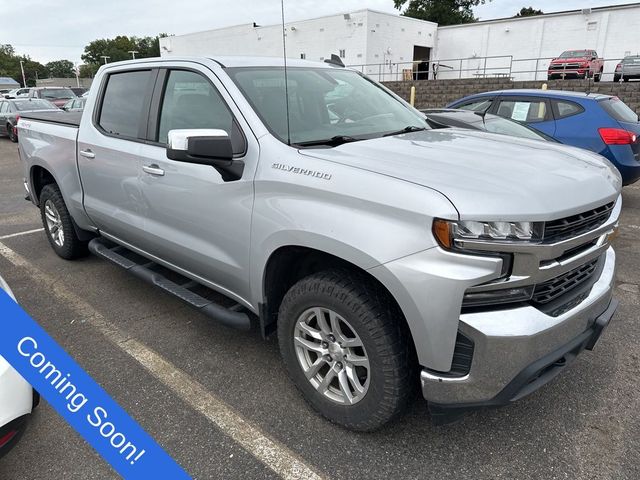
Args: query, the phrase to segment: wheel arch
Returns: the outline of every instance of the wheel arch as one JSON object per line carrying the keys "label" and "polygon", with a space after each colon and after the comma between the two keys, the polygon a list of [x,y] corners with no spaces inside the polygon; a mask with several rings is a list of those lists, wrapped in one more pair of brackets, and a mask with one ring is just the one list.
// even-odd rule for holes
{"label": "wheel arch", "polygon": [[266,338],[277,330],[277,320],[279,308],[286,293],[296,282],[309,275],[329,269],[346,269],[355,271],[367,277],[383,295],[387,296],[398,318],[404,325],[410,337],[410,344],[415,353],[414,340],[408,323],[399,303],[389,289],[363,265],[346,259],[338,255],[307,246],[290,244],[281,246],[272,252],[265,263],[262,278],[262,300],[259,306],[261,332]]}
{"label": "wheel arch", "polygon": [[39,205],[39,200],[41,192],[45,185],[53,183],[59,185],[55,177],[49,169],[43,166],[37,164],[32,166],[31,166],[29,174],[30,186],[30,190],[32,201],[37,205]]}

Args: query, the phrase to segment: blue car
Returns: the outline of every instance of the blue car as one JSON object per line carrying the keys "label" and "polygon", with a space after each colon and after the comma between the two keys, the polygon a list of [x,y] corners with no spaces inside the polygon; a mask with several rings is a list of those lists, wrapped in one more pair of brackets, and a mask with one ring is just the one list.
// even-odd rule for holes
{"label": "blue car", "polygon": [[543,90],[521,90],[516,89],[488,92],[465,97],[450,104],[446,107],[491,113],[527,124],[567,145],[575,146],[596,152],[610,160],[620,171],[625,186],[631,184],[640,178],[640,124],[638,115],[617,97],[607,95],[578,92]]}

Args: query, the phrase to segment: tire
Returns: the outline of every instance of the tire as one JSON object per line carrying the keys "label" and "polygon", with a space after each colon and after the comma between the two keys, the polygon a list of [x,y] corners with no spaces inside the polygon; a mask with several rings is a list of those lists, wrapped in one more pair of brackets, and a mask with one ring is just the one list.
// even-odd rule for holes
{"label": "tire", "polygon": [[57,184],[49,184],[44,186],[40,194],[40,209],[42,222],[49,242],[56,254],[62,258],[69,260],[81,257],[88,253],[87,242],[79,240],[75,230],[71,216],[67,209]]}
{"label": "tire", "polygon": [[629,82],[630,79],[628,77],[624,77],[623,80],[625,82]]}
{"label": "tire", "polygon": [[614,75],[613,82],[616,83],[620,82],[621,78],[619,75]]}
{"label": "tire", "polygon": [[[318,412],[331,421],[352,430],[363,431],[376,430],[403,413],[410,401],[414,399],[417,385],[417,362],[408,330],[396,307],[385,293],[364,274],[348,270],[329,270],[303,278],[287,292],[280,306],[278,324],[278,334],[280,349],[288,374],[307,402]],[[335,337],[334,341],[322,331],[318,322],[318,314],[322,315],[327,326]],[[301,336],[316,348],[322,348],[321,352],[311,351],[295,340]],[[305,374],[303,363],[311,370],[316,363],[320,364],[311,380]],[[339,380],[344,380],[353,398],[349,401]],[[326,393],[321,382],[329,376],[333,376]],[[352,379],[356,377],[362,392],[358,393]],[[323,340],[313,338],[305,333],[311,331]],[[337,320],[339,327],[335,328],[330,318]],[[333,348],[347,345],[353,345],[337,351]],[[363,357],[368,363],[368,369],[363,366]],[[309,329],[302,333],[302,323]]]}
{"label": "tire", "polygon": [[600,82],[602,75],[603,71],[601,70],[596,74],[594,74],[594,82]]}
{"label": "tire", "polygon": [[13,142],[16,143],[18,142],[18,138],[16,133],[14,133],[13,127],[11,124],[7,124],[7,126],[6,126],[9,139]]}

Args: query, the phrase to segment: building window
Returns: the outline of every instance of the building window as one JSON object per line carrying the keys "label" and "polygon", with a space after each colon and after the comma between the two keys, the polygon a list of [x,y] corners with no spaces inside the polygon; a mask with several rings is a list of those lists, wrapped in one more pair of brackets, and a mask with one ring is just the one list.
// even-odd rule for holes
{"label": "building window", "polygon": [[345,58],[346,54],[345,53],[345,49],[340,49],[339,52],[339,57],[341,58]]}
{"label": "building window", "polygon": [[596,21],[592,22],[588,22],[587,25],[587,30],[592,31],[597,29],[597,26],[598,22],[594,22]]}
{"label": "building window", "polygon": [[301,53],[300,55],[300,59],[306,59],[306,55],[305,53]]}

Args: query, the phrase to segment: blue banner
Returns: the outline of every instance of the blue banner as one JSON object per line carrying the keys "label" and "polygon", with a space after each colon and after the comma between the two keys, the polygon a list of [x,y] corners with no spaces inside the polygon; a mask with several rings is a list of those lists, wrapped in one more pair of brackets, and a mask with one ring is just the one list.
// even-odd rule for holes
{"label": "blue banner", "polygon": [[73,360],[43,329],[0,288],[0,355],[16,369],[79,434],[125,479],[186,479],[190,478],[180,466]]}

